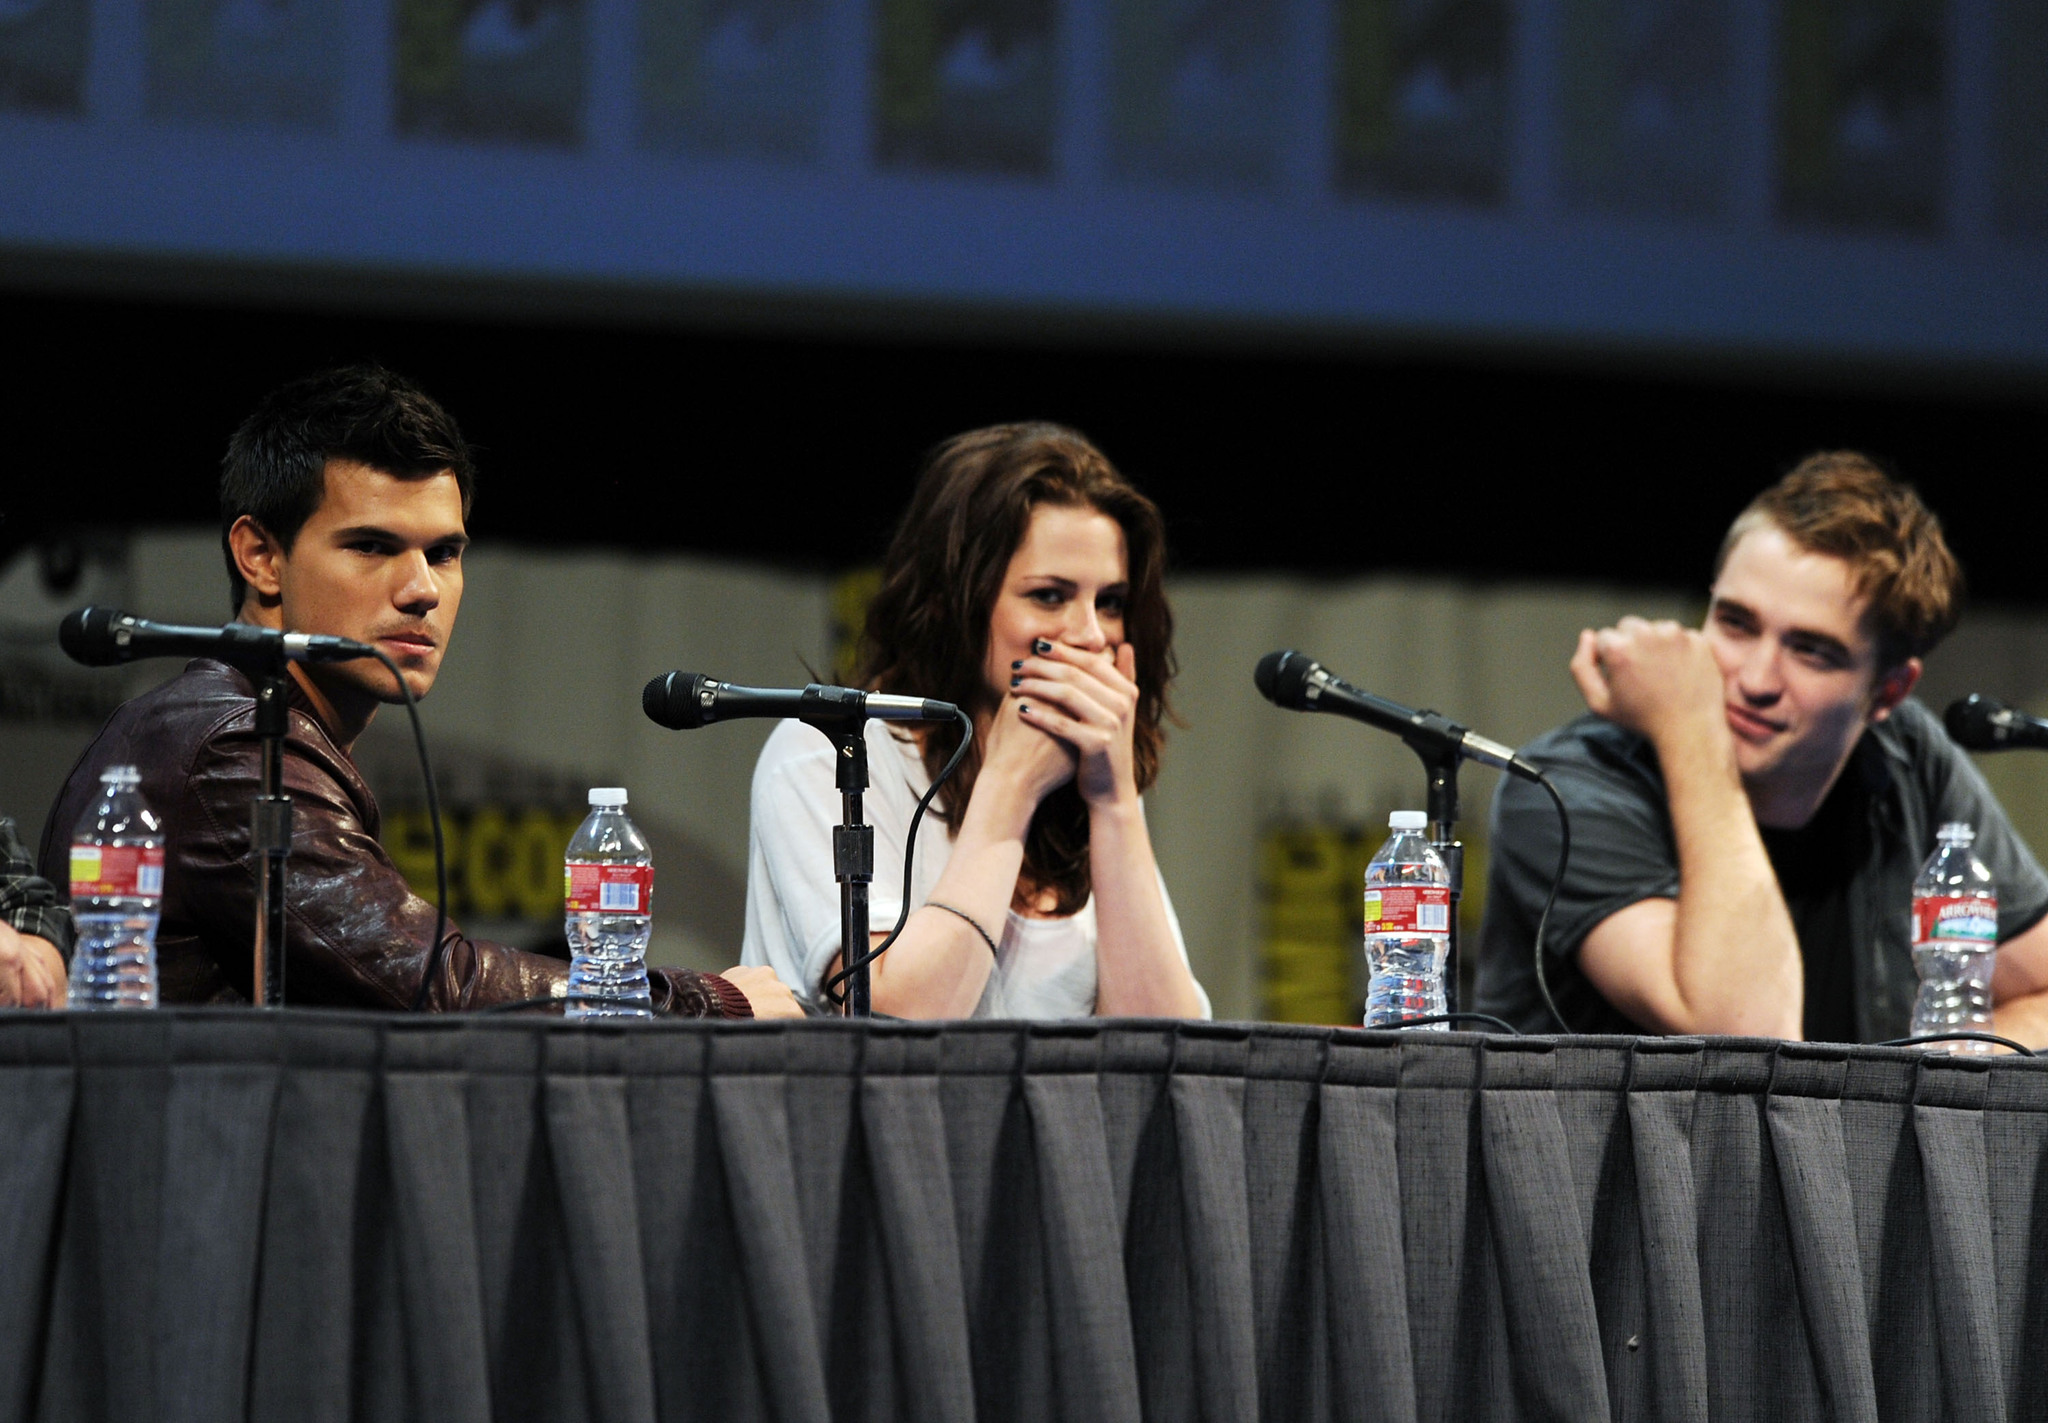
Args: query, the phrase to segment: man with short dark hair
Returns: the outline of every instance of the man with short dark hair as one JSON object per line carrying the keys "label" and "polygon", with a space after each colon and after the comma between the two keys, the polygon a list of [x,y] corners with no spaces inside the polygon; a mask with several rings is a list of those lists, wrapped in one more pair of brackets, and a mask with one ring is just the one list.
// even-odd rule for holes
{"label": "man with short dark hair", "polygon": [[[1975,767],[1912,697],[1925,657],[1957,621],[1962,577],[1935,518],[1914,492],[1859,454],[1839,452],[1811,456],[1742,512],[1723,541],[1703,630],[1633,619],[1582,634],[1570,668],[1591,713],[1535,741],[1522,754],[1545,769],[1571,811],[1572,859],[1546,930],[1546,977],[1563,1020],[1576,1031],[1762,1035],[1835,1041],[1878,1041],[1906,1035],[1917,989],[1910,942],[1910,888],[1946,822],[1967,822],[1999,892],[1999,949],[1992,986],[1998,1032],[2034,1045],[2048,1040],[2048,880]],[[1476,1006],[1534,1032],[1557,1030],[1535,976],[1535,926],[1557,862],[1556,812],[1538,787],[1507,778],[1496,795]]]}
{"label": "man with short dark hair", "polygon": [[[415,698],[432,688],[459,609],[474,471],[467,445],[449,415],[412,384],[378,367],[353,367],[293,382],[266,398],[232,438],[220,481],[222,541],[238,618],[258,626],[361,640],[389,655]],[[144,798],[164,820],[167,837],[163,911],[157,942],[161,999],[167,1003],[248,1000],[255,882],[249,855],[249,812],[260,774],[252,682],[232,666],[199,658],[182,675],[121,707],[75,766],[48,821],[39,858],[52,878],[65,862],[67,840],[109,764],[136,764]],[[414,1002],[430,957],[436,911],[411,891],[378,842],[378,807],[348,753],[382,704],[402,699],[391,673],[375,660],[289,666],[290,723],[282,771],[295,816],[287,883],[286,1000],[289,1004],[405,1008]],[[563,995],[566,963],[465,937],[451,925],[427,1004],[445,1010]],[[765,971],[739,969],[720,976],[664,968],[651,972],[656,1009],[698,1017],[795,1016],[795,1002]]]}

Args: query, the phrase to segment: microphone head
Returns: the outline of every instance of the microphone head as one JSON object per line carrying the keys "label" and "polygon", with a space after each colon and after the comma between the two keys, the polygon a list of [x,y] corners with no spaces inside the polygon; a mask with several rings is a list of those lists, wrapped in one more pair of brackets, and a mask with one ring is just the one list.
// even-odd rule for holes
{"label": "microphone head", "polygon": [[1996,700],[1978,693],[1951,702],[1944,715],[1944,724],[1951,738],[1965,749],[1983,751],[2004,749],[2010,740],[2009,709]]}
{"label": "microphone head", "polygon": [[670,729],[693,729],[706,724],[699,694],[708,679],[701,674],[676,671],[654,678],[644,688],[642,701],[644,714],[657,724]]}
{"label": "microphone head", "polygon": [[1317,664],[1310,658],[1296,651],[1289,649],[1270,653],[1260,660],[1254,671],[1255,684],[1260,693],[1275,704],[1289,709],[1301,709],[1305,707],[1304,693],[1309,678]]}
{"label": "microphone head", "polygon": [[75,661],[87,666],[113,665],[125,660],[122,649],[113,644],[112,624],[125,615],[111,608],[88,606],[66,616],[59,625],[59,642],[63,651]]}

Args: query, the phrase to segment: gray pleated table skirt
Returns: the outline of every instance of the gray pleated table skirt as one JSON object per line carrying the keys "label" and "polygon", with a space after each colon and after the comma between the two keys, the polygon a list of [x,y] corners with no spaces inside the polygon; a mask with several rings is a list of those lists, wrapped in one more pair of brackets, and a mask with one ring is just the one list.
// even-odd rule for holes
{"label": "gray pleated table skirt", "polygon": [[0,1417],[7,1419],[919,1419],[1790,1419],[2039,1418],[2048,1411],[2048,1238],[2048,1064],[1743,1040],[1519,1039],[1157,1022],[583,1026],[555,1021],[169,1009],[149,1015],[0,1015]]}

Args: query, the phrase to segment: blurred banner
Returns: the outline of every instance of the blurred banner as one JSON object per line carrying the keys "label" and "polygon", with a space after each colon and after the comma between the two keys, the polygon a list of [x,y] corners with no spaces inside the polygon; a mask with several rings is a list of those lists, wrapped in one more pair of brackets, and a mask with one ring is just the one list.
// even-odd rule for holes
{"label": "blurred banner", "polygon": [[585,8],[572,0],[395,0],[393,55],[395,62],[395,124],[398,134],[460,142],[503,142],[574,147],[582,140],[586,63]]}
{"label": "blurred banner", "polygon": [[1722,0],[1567,0],[1562,11],[1564,52],[1559,113],[1560,187],[1566,202],[1575,210],[1658,215],[1704,223],[1725,222],[1730,212],[1739,128],[1738,92],[1734,84],[1734,14]]}
{"label": "blurred banner", "polygon": [[1362,952],[1362,875],[1377,844],[1356,824],[1303,823],[1290,818],[1268,829],[1260,844],[1260,888],[1264,917],[1259,980],[1262,1017],[1275,1021],[1343,1025],[1361,1022],[1367,985]]}
{"label": "blurred banner", "polygon": [[1459,200],[1480,207],[1499,207],[1508,195],[1512,11],[1508,0],[1339,0],[1337,56],[1343,159],[1338,166],[1339,182],[1352,191]]}
{"label": "blurred banner", "polygon": [[165,283],[192,264],[489,284],[505,301],[771,298],[873,311],[961,309],[1088,320],[1222,323],[1329,335],[1353,331],[1752,355],[2048,366],[2048,9],[2038,0],[0,0],[0,257],[94,274],[93,258],[158,261]]}
{"label": "blurred banner", "polygon": [[[1942,215],[1949,122],[1943,95],[1948,82],[1947,0],[1787,0],[1781,23],[1783,36],[1778,103],[1781,116],[1782,208],[1788,217],[1903,231],[1938,232]],[[2038,6],[2022,3],[2007,7],[2013,15]]]}

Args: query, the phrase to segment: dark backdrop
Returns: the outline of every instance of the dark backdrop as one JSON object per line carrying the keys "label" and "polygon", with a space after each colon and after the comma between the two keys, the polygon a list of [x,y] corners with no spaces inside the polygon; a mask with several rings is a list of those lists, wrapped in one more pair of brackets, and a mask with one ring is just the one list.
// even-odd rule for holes
{"label": "dark backdrop", "polygon": [[1864,372],[1389,344],[1368,349],[1047,328],[977,339],[949,333],[802,335],[746,328],[465,315],[430,318],[41,293],[0,295],[7,382],[0,552],[70,527],[211,521],[214,467],[232,426],[269,385],[326,363],[374,356],[414,376],[445,401],[484,450],[484,480],[473,527],[481,538],[710,552],[814,567],[874,559],[923,449],[950,432],[1003,418],[1054,418],[1085,429],[1165,506],[1180,567],[1360,573],[1381,570],[1699,586],[1721,530],[1750,493],[1810,449],[1853,445],[1886,459],[1919,484],[1945,518],[1980,596],[2040,601],[2037,542],[2048,497],[2040,455],[2048,382],[1895,369]]}

